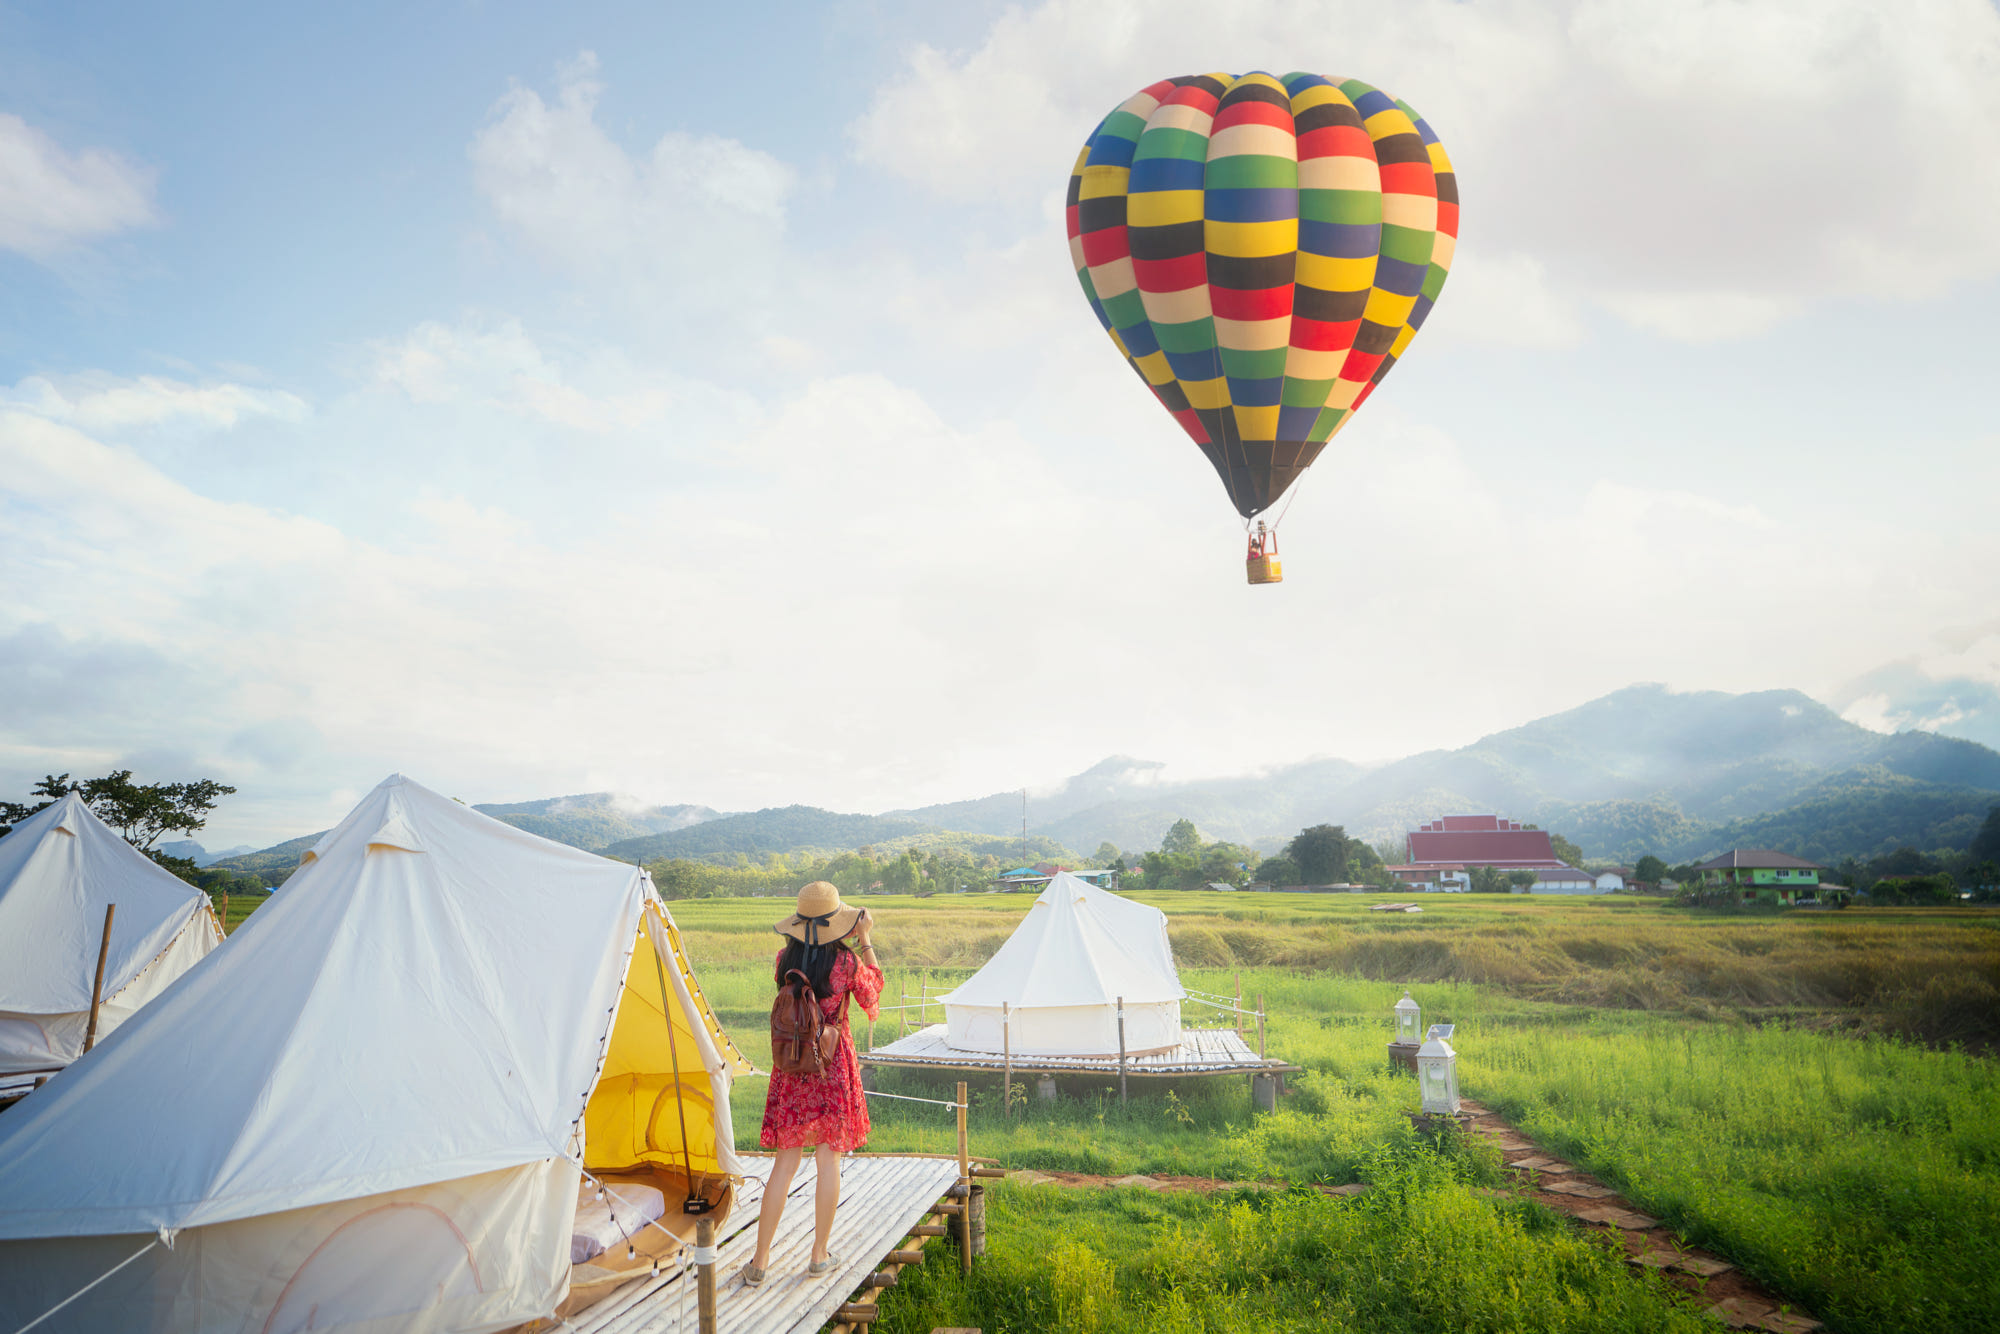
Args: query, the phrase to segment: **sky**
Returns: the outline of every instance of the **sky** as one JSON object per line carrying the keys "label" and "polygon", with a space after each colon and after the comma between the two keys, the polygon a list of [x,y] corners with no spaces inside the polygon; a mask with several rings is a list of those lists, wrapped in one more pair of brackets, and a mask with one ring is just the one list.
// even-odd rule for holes
{"label": "sky", "polygon": [[[201,839],[213,848],[323,829],[392,770],[472,802],[605,790],[734,810],[797,802],[867,812],[1049,783],[1119,753],[1191,779],[1331,755],[1366,761],[1469,741],[1642,680],[1685,690],[1801,689],[1878,730],[1923,726],[2000,745],[2000,455],[1988,404],[2000,340],[2000,13],[1989,3],[1343,3],[1330,0],[712,5],[65,6],[0,4],[0,784],[11,795],[50,771],[235,784]],[[1410,353],[1298,488],[1283,529],[1284,584],[1244,584],[1241,525],[1208,463],[1124,367],[1079,292],[1061,225],[1075,152],[1105,112],[1161,76],[1256,69],[1362,77],[1418,107],[1453,155],[1464,211],[1452,276]]]}

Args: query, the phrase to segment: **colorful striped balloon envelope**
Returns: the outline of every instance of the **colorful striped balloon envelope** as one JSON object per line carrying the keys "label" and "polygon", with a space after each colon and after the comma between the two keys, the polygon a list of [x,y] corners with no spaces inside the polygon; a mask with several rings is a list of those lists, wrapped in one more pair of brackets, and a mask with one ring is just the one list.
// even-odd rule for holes
{"label": "colorful striped balloon envelope", "polygon": [[1128,362],[1209,458],[1245,520],[1270,508],[1348,421],[1407,348],[1434,303],[1448,273],[1458,228],[1458,199],[1452,165],[1436,135],[1412,108],[1366,83],[1295,72],[1281,78],[1257,72],[1176,77],[1147,87],[1106,116],[1082,149],[1069,182],[1067,220],[1073,263],[1092,309]]}

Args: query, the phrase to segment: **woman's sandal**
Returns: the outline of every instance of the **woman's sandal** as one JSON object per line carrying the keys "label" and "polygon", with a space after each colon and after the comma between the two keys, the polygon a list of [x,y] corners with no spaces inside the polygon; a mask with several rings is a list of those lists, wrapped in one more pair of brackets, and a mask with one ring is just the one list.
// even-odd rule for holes
{"label": "woman's sandal", "polygon": [[818,1276],[828,1272],[840,1263],[839,1258],[829,1253],[825,1259],[817,1262],[810,1263],[807,1270],[808,1275]]}
{"label": "woman's sandal", "polygon": [[743,1285],[748,1288],[755,1288],[761,1286],[766,1280],[767,1272],[752,1265],[746,1264],[740,1273]]}

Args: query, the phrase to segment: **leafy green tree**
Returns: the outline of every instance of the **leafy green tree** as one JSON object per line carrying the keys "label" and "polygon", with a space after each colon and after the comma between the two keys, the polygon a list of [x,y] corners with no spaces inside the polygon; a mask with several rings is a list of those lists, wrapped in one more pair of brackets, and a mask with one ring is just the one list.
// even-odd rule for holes
{"label": "leafy green tree", "polygon": [[1404,839],[1395,837],[1387,837],[1377,840],[1369,846],[1381,864],[1390,865],[1403,865],[1407,854],[1407,846]]}
{"label": "leafy green tree", "polygon": [[1350,843],[1342,826],[1320,824],[1301,830],[1285,848],[1284,853],[1299,869],[1305,883],[1322,885],[1347,881]]}
{"label": "leafy green tree", "polygon": [[1517,888],[1524,892],[1531,888],[1537,878],[1535,872],[1527,870],[1516,870],[1508,873],[1506,879],[1510,888]]}
{"label": "leafy green tree", "polygon": [[1581,868],[1584,860],[1584,853],[1579,846],[1559,834],[1551,832],[1550,837],[1552,848],[1557,858],[1572,867]]}
{"label": "leafy green tree", "polygon": [[1667,868],[1663,860],[1652,854],[1647,854],[1639,859],[1634,868],[1634,878],[1641,882],[1656,884],[1666,876]]}
{"label": "leafy green tree", "polygon": [[1468,869],[1470,891],[1476,893],[1509,893],[1508,874],[1493,866],[1476,866]]}
{"label": "leafy green tree", "polygon": [[2000,806],[1994,806],[1967,848],[1968,859],[1974,862],[1990,860],[2000,861]]}
{"label": "leafy green tree", "polygon": [[1263,860],[1258,864],[1257,873],[1259,879],[1276,887],[1289,887],[1303,884],[1301,873],[1296,863],[1290,857],[1280,854]]}
{"label": "leafy green tree", "polygon": [[103,777],[73,783],[68,774],[44,776],[31,790],[31,803],[0,802],[0,827],[9,828],[72,792],[80,794],[93,813],[151,859],[188,882],[198,884],[199,869],[191,859],[168,856],[152,846],[165,833],[192,835],[203,827],[218,798],[235,793],[234,787],[207,779],[176,783],[134,784],[130,769],[115,771]]}
{"label": "leafy green tree", "polygon": [[1201,883],[1220,882],[1240,886],[1251,880],[1251,871],[1259,864],[1259,856],[1254,849],[1227,842],[1206,845],[1201,851],[1199,859]]}
{"label": "leafy green tree", "polygon": [[1116,869],[1122,869],[1122,858],[1119,849],[1113,844],[1108,841],[1103,841],[1091,858],[1101,866]]}
{"label": "leafy green tree", "polygon": [[1200,852],[1204,842],[1198,830],[1191,820],[1183,818],[1176,821],[1163,839],[1160,851],[1167,854],[1192,856]]}
{"label": "leafy green tree", "polygon": [[1192,854],[1157,851],[1147,853],[1143,860],[1145,888],[1150,890],[1181,889],[1193,888],[1203,882],[1200,861]]}

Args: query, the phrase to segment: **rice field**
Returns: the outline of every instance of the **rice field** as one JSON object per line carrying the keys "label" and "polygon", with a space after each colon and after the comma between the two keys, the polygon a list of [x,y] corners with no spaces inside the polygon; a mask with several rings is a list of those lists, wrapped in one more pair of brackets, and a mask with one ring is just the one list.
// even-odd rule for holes
{"label": "rice field", "polygon": [[[1637,1276],[1530,1202],[1482,1196],[1503,1178],[1484,1145],[1434,1146],[1409,1128],[1415,1085],[1385,1068],[1390,1006],[1409,982],[1430,1021],[1456,1022],[1462,1087],[1556,1152],[1842,1332],[2000,1327],[2000,1075],[1990,1055],[2000,974],[2000,912],[1972,909],[1696,916],[1656,902],[1424,896],[1424,915],[1369,913],[1365,897],[1167,894],[1151,900],[1168,911],[1185,981],[1205,991],[1266,997],[1270,1051],[1305,1067],[1275,1115],[1253,1116],[1240,1078],[1150,1084],[1121,1109],[1112,1079],[1065,1077],[1055,1103],[1017,1099],[1004,1117],[997,1078],[973,1079],[974,1150],[1012,1166],[1116,1175],[1139,1172],[1293,1184],[1376,1182],[1359,1202],[1294,1190],[1204,1197],[1003,1187],[993,1195],[992,1257],[966,1287],[947,1266],[930,1266],[885,1302],[886,1327],[1491,1330],[1692,1328],[1686,1298]],[[1005,939],[1030,900],[1024,896],[872,901],[892,999],[965,976]],[[708,992],[747,1050],[761,1058],[778,900],[713,900],[673,904]],[[954,1132],[944,1109],[877,1100],[871,1149],[947,1151]],[[763,1083],[744,1080],[735,1103],[738,1143],[756,1144]],[[909,1071],[884,1073],[884,1090],[943,1097],[946,1082]],[[1427,1274],[1442,1296],[1410,1297]],[[896,1017],[886,1012],[876,1038],[893,1038]]]}

